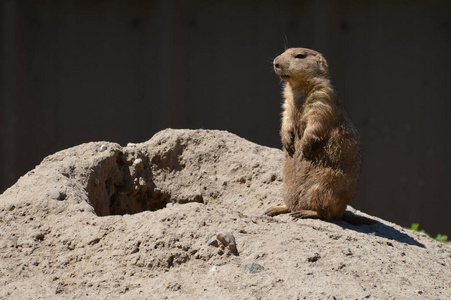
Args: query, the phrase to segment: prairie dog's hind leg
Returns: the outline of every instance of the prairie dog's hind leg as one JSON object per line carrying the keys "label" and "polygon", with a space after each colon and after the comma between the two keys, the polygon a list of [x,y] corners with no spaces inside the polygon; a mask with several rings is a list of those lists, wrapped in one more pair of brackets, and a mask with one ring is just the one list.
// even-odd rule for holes
{"label": "prairie dog's hind leg", "polygon": [[317,212],[318,211],[310,210],[298,210],[300,211],[293,212],[289,214],[294,218],[298,218],[307,219],[307,218],[312,219],[320,219],[320,217]]}
{"label": "prairie dog's hind leg", "polygon": [[284,206],[273,206],[266,210],[265,215],[270,216],[275,216],[281,214],[285,214],[290,212],[290,210],[287,206],[283,205]]}

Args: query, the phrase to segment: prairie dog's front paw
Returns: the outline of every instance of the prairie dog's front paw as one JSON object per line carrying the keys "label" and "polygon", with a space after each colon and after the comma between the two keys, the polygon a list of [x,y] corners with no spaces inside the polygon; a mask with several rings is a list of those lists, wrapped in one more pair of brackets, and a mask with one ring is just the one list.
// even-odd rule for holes
{"label": "prairie dog's front paw", "polygon": [[303,154],[303,155],[306,159],[310,159],[312,158],[315,151],[320,145],[321,143],[321,139],[311,136],[313,137],[304,137],[301,141],[301,150]]}

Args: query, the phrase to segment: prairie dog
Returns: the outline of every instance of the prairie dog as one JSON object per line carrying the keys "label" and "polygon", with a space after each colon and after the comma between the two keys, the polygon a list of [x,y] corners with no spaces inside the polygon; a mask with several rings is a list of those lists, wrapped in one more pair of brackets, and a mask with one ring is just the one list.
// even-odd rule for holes
{"label": "prairie dog", "polygon": [[373,223],[362,220],[367,218],[344,214],[347,206],[354,196],[359,175],[361,159],[359,141],[359,134],[338,102],[332,85],[330,81],[327,62],[321,54],[313,50],[304,48],[290,48],[274,59],[274,71],[285,81],[283,95],[284,99],[281,130],[280,134],[285,154],[285,161],[283,171],[283,192],[284,206],[274,206],[268,209],[264,214],[271,216],[289,212],[293,217],[306,218],[316,218],[326,220],[335,220],[344,219],[352,224]]}

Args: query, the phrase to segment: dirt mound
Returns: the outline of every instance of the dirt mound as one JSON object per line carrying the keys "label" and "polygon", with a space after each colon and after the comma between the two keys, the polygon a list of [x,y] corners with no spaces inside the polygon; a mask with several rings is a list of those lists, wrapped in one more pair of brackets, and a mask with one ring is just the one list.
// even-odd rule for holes
{"label": "dirt mound", "polygon": [[262,216],[265,209],[272,205],[281,204],[283,152],[257,145],[224,131],[192,130],[167,130],[156,134],[149,142],[124,146],[107,142],[86,143],[51,155],[0,196],[0,287],[0,298],[30,299],[41,298],[103,299],[108,298],[145,299],[267,299],[339,299],[390,298],[413,299],[417,297],[446,299],[451,293],[451,250],[449,246],[436,242],[423,234],[404,230],[398,226],[376,218],[380,222],[370,226],[352,226],[344,222],[326,222],[318,220],[293,220],[287,215],[274,218]]}

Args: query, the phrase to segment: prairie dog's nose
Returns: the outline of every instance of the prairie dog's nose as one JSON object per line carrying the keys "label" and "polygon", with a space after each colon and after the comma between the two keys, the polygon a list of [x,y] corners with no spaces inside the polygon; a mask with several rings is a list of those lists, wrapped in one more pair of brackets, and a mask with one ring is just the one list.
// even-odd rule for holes
{"label": "prairie dog's nose", "polygon": [[273,62],[273,64],[275,68],[279,68],[280,66],[278,62],[278,57],[276,57]]}

